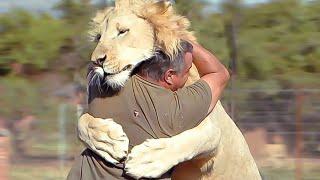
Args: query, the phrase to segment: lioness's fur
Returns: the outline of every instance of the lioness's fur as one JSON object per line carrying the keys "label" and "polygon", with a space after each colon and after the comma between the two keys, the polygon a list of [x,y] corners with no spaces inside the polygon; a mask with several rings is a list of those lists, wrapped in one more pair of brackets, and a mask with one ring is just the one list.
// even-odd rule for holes
{"label": "lioness's fur", "polygon": [[[94,29],[91,33],[97,42],[97,46],[92,55],[92,61],[104,61],[103,66],[104,72],[101,72],[105,78],[105,82],[110,86],[116,88],[121,88],[129,77],[133,69],[141,62],[151,57],[157,48],[159,48],[172,57],[177,53],[181,39],[195,41],[195,36],[188,30],[190,22],[184,17],[177,15],[168,1],[142,0],[117,0],[115,7],[105,9],[99,12],[93,20]],[[176,161],[176,163],[192,158],[208,150],[214,151],[212,159],[206,158],[190,162],[200,170],[193,173],[202,173],[193,177],[212,179],[224,179],[228,180],[237,179],[261,179],[258,170],[243,136],[240,131],[225,111],[219,101],[213,112],[204,120],[202,124],[188,132],[172,137],[184,142],[180,146],[170,147],[166,147],[156,152],[164,153],[163,159],[169,158],[174,159],[180,157],[184,158]],[[193,67],[189,80],[187,85],[199,80],[198,71]],[[188,165],[176,169],[183,175]],[[172,141],[168,140],[163,140],[164,144]],[[174,163],[170,164],[166,164],[163,162],[166,166],[175,165]],[[209,127],[217,127],[217,130],[208,128]],[[188,148],[191,152],[187,153]],[[173,150],[178,147],[177,151]]]}

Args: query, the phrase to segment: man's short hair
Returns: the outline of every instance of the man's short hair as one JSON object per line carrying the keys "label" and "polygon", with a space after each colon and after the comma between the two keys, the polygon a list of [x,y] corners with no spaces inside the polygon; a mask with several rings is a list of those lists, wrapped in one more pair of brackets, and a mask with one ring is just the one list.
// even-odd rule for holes
{"label": "man's short hair", "polygon": [[184,57],[187,52],[192,52],[193,48],[192,44],[186,41],[182,41],[180,44],[181,48],[176,55],[172,59],[162,51],[156,51],[155,56],[154,56],[140,64],[137,70],[137,72],[143,76],[146,76],[150,78],[158,81],[158,80],[162,79],[166,71],[171,68],[172,69],[178,73],[181,73],[185,66],[185,62]]}

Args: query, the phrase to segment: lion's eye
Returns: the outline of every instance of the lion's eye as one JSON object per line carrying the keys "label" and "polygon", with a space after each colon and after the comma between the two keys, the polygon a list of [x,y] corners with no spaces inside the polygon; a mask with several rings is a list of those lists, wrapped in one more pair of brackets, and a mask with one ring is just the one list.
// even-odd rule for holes
{"label": "lion's eye", "polygon": [[119,30],[118,36],[122,36],[126,34],[128,31],[129,33],[129,29],[123,29]]}
{"label": "lion's eye", "polygon": [[101,37],[101,34],[97,34],[95,38],[96,43],[97,42],[100,41]]}

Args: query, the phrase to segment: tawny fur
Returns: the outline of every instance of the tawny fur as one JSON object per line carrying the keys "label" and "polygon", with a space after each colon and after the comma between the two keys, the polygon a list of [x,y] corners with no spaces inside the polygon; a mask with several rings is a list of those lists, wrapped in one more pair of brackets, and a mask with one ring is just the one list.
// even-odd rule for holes
{"label": "tawny fur", "polygon": [[[138,16],[142,18],[147,20],[154,29],[155,43],[156,48],[163,50],[166,54],[173,58],[180,48],[180,40],[187,40],[192,42],[196,42],[196,39],[192,31],[189,30],[190,26],[190,21],[186,18],[175,13],[175,12],[172,6],[168,4],[155,3],[151,0],[132,0],[128,1],[118,2],[116,8],[120,9],[121,8],[125,11],[132,11]],[[105,9],[98,11],[96,15],[92,20],[91,30],[89,31],[89,35],[94,37],[100,30],[100,24],[106,19],[108,19],[108,17],[114,9],[113,7],[109,7]]]}
{"label": "tawny fur", "polygon": [[[116,0],[116,4],[115,8],[108,8],[99,12],[93,20],[94,28],[92,32],[94,36],[97,33],[102,34],[102,39],[98,41],[97,46],[92,56],[92,60],[95,61],[100,57],[107,55],[107,60],[104,64],[107,70],[114,69],[115,65],[122,64],[116,69],[120,74],[120,69],[126,65],[136,65],[138,61],[142,61],[152,55],[156,48],[160,48],[171,57],[174,57],[180,47],[179,45],[181,40],[196,41],[196,39],[189,30],[190,23],[188,19],[177,14],[168,2],[151,0]],[[140,151],[135,152],[137,156],[150,157],[150,160],[156,159],[154,155],[158,153],[160,161],[159,166],[155,166],[155,170],[160,169],[161,165],[172,166],[208,151],[213,152],[213,158],[209,157],[202,159],[195,159],[188,163],[184,163],[179,166],[175,174],[176,179],[190,179],[191,175],[197,179],[217,179],[236,180],[240,179],[257,180],[261,179],[256,165],[243,136],[240,131],[225,111],[220,102],[218,102],[213,111],[199,126],[171,138],[149,141],[147,147],[140,146]],[[126,21],[127,17],[139,24],[130,25],[131,28],[138,28],[140,35],[136,37],[129,33],[124,39],[113,37],[116,32],[114,27],[108,27],[108,20],[122,16],[127,16],[120,21]],[[190,77],[187,84],[191,84],[199,79],[198,73],[194,65],[190,72]],[[90,127],[83,125],[79,125],[79,131],[83,132],[84,139],[90,143],[87,132]],[[165,147],[153,150],[147,149],[153,144],[157,144],[160,140]],[[113,26],[119,25],[113,22]],[[186,172],[192,173],[187,176]],[[196,171],[189,171],[190,168]],[[117,78],[112,80],[116,82]],[[121,22],[125,24],[129,22]],[[140,30],[137,26],[141,26]],[[123,44],[124,40],[127,44]]]}

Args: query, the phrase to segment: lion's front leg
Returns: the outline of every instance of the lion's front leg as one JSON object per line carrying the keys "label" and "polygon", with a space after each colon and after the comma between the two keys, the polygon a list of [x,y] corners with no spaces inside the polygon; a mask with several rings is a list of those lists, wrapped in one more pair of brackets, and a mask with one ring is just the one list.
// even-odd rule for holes
{"label": "lion's front leg", "polygon": [[221,133],[219,128],[215,125],[211,119],[207,117],[201,124],[194,128],[184,132],[180,134],[170,138],[152,139],[146,141],[140,145],[134,147],[131,152],[128,156],[126,163],[125,169],[128,175],[137,178],[145,177],[148,178],[155,178],[159,177],[166,172],[179,163],[189,160],[193,158],[201,155],[205,156],[211,153],[216,150],[220,140]]}
{"label": "lion's front leg", "polygon": [[80,117],[78,124],[78,135],[80,139],[84,144],[87,147],[99,155],[107,161],[113,164],[117,164],[122,160],[126,158],[128,152],[129,144],[129,140],[120,125],[116,123],[111,119],[107,119],[95,118],[88,114],[85,114]]}

